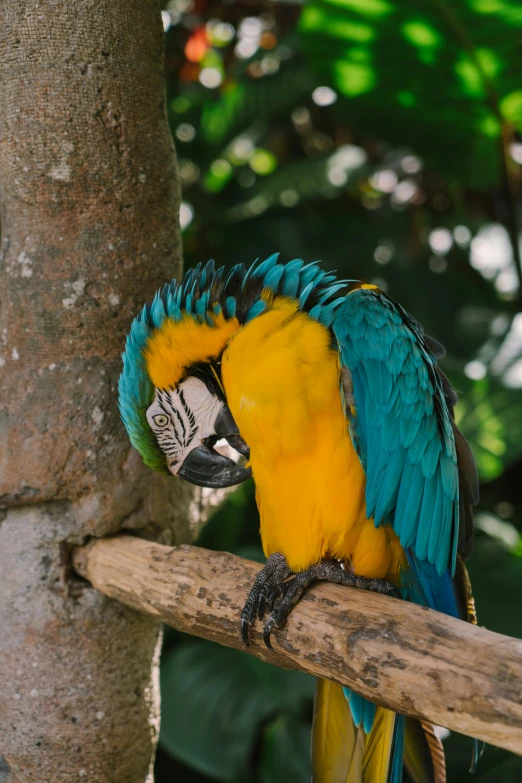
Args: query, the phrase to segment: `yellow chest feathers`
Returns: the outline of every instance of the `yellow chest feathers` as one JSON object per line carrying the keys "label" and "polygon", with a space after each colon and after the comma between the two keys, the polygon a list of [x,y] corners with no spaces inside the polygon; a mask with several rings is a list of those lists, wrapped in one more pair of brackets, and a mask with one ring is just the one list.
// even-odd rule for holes
{"label": "yellow chest feathers", "polygon": [[388,577],[398,570],[400,551],[396,538],[389,527],[374,528],[373,522],[366,519],[364,498],[365,475],[350,438],[339,389],[338,353],[330,348],[330,335],[325,328],[299,311],[293,301],[280,299],[275,301],[273,309],[236,332],[223,355],[222,377],[228,403],[241,432],[251,449],[251,461],[261,519],[261,537],[266,556],[277,551],[284,554],[292,570],[301,570],[325,557],[351,558],[357,574]]}

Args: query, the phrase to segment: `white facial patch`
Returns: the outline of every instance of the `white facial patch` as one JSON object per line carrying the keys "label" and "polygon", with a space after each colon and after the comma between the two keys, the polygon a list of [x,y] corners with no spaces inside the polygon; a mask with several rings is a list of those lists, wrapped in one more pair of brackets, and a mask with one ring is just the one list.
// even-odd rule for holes
{"label": "white facial patch", "polygon": [[172,474],[176,474],[191,451],[202,444],[205,438],[215,435],[215,422],[223,406],[223,402],[210,392],[202,381],[194,377],[189,377],[172,390],[156,390],[154,399],[146,413],[147,420],[157,440],[158,444],[166,456],[168,467]]}

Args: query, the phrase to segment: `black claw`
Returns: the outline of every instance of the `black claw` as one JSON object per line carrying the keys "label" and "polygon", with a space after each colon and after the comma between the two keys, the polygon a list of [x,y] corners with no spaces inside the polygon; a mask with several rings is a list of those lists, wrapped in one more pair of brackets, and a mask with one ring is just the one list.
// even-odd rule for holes
{"label": "black claw", "polygon": [[[257,617],[262,620],[271,601],[272,605],[278,594],[278,586],[290,575],[290,570],[284,557],[279,553],[275,553],[269,557],[265,566],[259,573],[250,592],[242,612],[240,630],[242,639],[245,645],[249,645],[249,629],[254,623]],[[268,643],[265,636],[265,642],[271,650],[269,635],[271,628],[268,632]]]}
{"label": "black claw", "polygon": [[265,626],[263,632],[263,639],[265,644],[268,649],[274,651],[271,642],[271,634],[273,627],[273,622],[270,617]]}
{"label": "black claw", "polygon": [[241,620],[241,636],[244,644],[248,647],[249,645],[249,623],[246,619],[242,617]]}
{"label": "black claw", "polygon": [[273,610],[276,601],[283,593],[283,588],[279,585],[273,590],[268,597],[268,605],[270,612]]}

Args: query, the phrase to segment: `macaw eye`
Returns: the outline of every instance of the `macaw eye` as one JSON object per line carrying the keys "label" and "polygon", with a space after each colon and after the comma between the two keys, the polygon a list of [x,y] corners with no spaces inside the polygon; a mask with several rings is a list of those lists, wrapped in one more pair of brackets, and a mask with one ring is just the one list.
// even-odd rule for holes
{"label": "macaw eye", "polygon": [[167,426],[169,420],[167,416],[162,414],[160,414],[153,417],[153,419],[154,423],[159,427],[163,427]]}

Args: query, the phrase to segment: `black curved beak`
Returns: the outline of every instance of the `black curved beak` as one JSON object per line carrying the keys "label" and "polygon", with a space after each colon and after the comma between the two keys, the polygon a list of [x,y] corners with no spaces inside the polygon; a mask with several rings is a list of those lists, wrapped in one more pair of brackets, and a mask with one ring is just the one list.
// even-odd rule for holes
{"label": "black curved beak", "polygon": [[240,483],[251,477],[251,469],[237,465],[234,461],[212,449],[205,446],[199,446],[190,452],[177,474],[191,483],[204,487],[215,488],[222,488],[232,486]]}
{"label": "black curved beak", "polygon": [[[212,445],[201,445],[191,451],[178,471],[178,475],[191,483],[204,487],[215,488],[223,488],[239,484],[252,476],[251,468],[238,465],[231,459],[217,452]],[[245,456],[249,457],[249,449],[240,436],[238,428],[228,407],[224,405],[216,420],[215,431],[217,439],[225,438],[233,448]]]}

